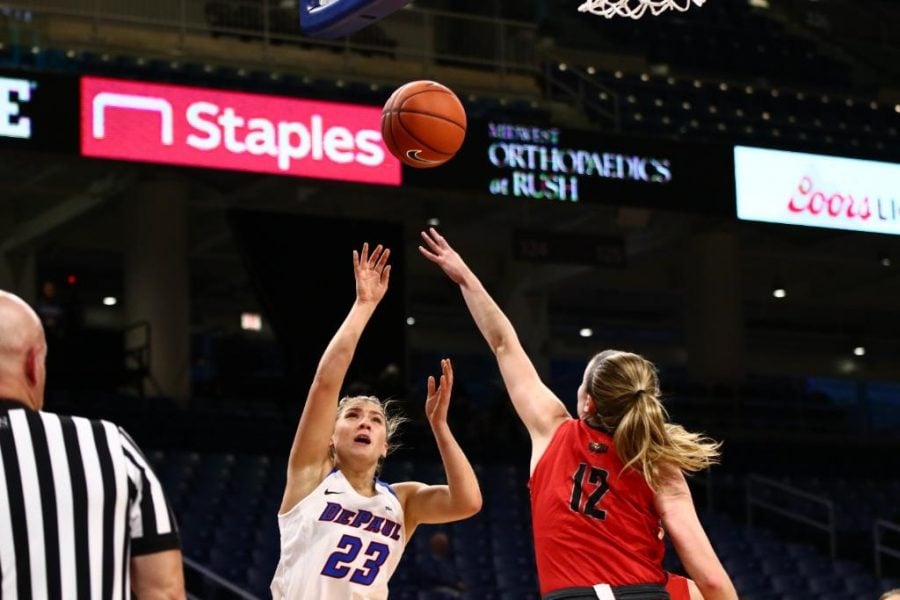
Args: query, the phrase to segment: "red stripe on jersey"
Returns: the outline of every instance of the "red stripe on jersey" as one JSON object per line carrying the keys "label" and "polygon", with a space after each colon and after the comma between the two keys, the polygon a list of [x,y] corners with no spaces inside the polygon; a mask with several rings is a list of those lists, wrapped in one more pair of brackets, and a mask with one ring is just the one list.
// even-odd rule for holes
{"label": "red stripe on jersey", "polygon": [[666,585],[666,589],[670,596],[671,600],[691,600],[688,580],[682,576],[670,573],[668,575],[669,578]]}

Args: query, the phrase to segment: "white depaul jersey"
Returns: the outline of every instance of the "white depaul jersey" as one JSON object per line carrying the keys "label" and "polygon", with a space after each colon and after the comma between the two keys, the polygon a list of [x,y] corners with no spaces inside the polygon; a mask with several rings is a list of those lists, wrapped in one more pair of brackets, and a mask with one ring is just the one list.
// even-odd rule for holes
{"label": "white depaul jersey", "polygon": [[285,513],[278,516],[281,555],[271,586],[273,600],[382,600],[388,598],[388,582],[398,564],[406,542],[403,509],[392,488],[384,482],[376,481],[376,496],[366,497],[357,493],[340,471],[335,469],[306,497]]}

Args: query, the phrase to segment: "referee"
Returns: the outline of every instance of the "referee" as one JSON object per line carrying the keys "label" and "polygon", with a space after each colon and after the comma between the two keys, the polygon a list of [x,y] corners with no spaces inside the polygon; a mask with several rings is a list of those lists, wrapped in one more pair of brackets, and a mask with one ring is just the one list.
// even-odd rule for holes
{"label": "referee", "polygon": [[34,311],[17,296],[0,291],[0,599],[129,600],[132,591],[138,598],[183,599],[185,595],[180,544],[175,520],[159,481],[138,447],[123,429],[109,422],[42,412],[45,381],[46,342],[42,325]]}

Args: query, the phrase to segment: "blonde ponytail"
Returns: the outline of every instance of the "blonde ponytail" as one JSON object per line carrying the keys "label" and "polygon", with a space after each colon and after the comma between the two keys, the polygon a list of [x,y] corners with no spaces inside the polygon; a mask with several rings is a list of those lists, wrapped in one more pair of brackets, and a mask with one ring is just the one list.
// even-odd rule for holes
{"label": "blonde ponytail", "polygon": [[701,471],[718,462],[720,444],[704,435],[689,432],[679,425],[668,422],[668,415],[660,399],[658,380],[655,367],[640,355],[622,352],[608,351],[596,356],[586,374],[586,387],[594,401],[597,413],[589,420],[612,432],[616,452],[626,467],[641,471],[650,487],[656,491],[659,481],[659,464],[667,463],[687,472]]}
{"label": "blonde ponytail", "polygon": [[625,468],[632,467],[641,470],[649,486],[656,491],[659,480],[658,464],[667,463],[689,473],[701,471],[718,462],[720,443],[700,434],[689,432],[680,425],[666,422],[668,416],[660,400],[648,393],[643,393],[640,398],[625,415],[613,435],[616,451],[625,464]]}

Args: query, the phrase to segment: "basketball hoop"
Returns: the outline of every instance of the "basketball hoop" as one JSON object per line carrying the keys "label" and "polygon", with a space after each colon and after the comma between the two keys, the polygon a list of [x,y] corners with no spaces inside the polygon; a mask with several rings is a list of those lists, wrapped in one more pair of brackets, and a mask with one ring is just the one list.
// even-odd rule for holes
{"label": "basketball hoop", "polygon": [[619,17],[626,17],[634,19],[640,19],[648,9],[655,17],[668,10],[686,11],[690,8],[692,3],[698,6],[702,6],[706,0],[585,0],[578,8],[579,12],[588,12],[608,18]]}

